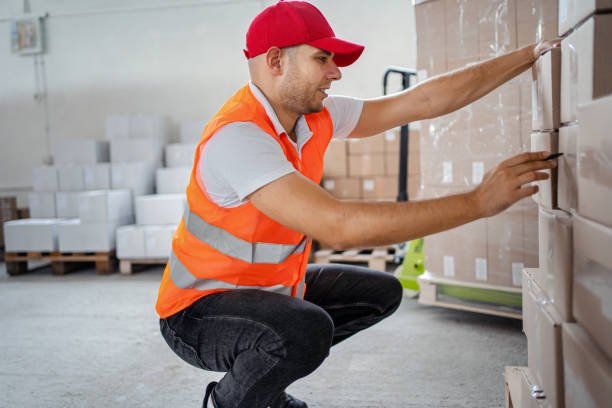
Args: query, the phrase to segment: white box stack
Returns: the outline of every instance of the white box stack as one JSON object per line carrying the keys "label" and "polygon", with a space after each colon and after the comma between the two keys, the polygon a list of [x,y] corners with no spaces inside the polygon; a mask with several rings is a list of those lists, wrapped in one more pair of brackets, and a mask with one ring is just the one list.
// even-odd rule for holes
{"label": "white box stack", "polygon": [[136,197],[135,202],[136,223],[139,225],[171,225],[178,226],[186,204],[186,200],[184,194],[164,194],[162,195],[152,195]]}
{"label": "white box stack", "polygon": [[192,167],[194,159],[195,151],[197,144],[195,143],[172,143],[165,146],[165,160],[166,166],[170,168],[175,167]]}
{"label": "white box stack", "polygon": [[58,225],[64,221],[56,219],[44,219],[27,219],[8,221],[4,223],[5,247],[5,252],[26,252],[30,251],[35,252],[53,252],[58,250]]}
{"label": "white box stack", "polygon": [[105,162],[109,162],[109,142],[105,140],[84,139],[64,138],[53,140],[52,147],[52,151],[53,159],[55,164],[66,164],[70,165],[81,164],[92,164]]}
{"label": "white box stack", "polygon": [[166,194],[185,193],[191,173],[191,167],[174,167],[172,168],[159,168],[156,172],[156,190],[158,194]]}

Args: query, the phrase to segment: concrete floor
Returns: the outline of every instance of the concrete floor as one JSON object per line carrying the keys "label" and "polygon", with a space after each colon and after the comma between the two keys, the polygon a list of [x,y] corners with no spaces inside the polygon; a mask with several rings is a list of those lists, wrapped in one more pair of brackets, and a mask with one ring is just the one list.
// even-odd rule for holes
{"label": "concrete floor", "polygon": [[[98,277],[92,269],[54,277],[48,268],[18,277],[7,277],[4,264],[0,265],[0,407],[173,407],[200,407],[205,384],[220,377],[220,373],[208,373],[189,366],[173,354],[160,336],[154,307],[161,268],[154,268],[130,276],[112,275]],[[331,355],[315,373],[291,386],[289,392],[308,402],[311,408],[500,407],[504,406],[503,383],[503,367],[507,365],[526,365],[526,340],[517,321],[419,305],[416,300],[405,298],[399,309],[392,317],[332,349]]]}

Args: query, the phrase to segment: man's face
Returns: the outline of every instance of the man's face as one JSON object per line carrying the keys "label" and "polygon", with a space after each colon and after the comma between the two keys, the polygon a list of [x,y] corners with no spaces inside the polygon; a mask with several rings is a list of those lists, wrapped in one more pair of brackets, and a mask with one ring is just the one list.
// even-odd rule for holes
{"label": "man's face", "polygon": [[332,53],[306,45],[301,45],[287,51],[286,60],[286,69],[280,85],[280,95],[283,105],[288,109],[302,115],[321,111],[323,107],[323,101],[327,96],[327,92],[333,81],[341,79],[341,73],[334,61]]}

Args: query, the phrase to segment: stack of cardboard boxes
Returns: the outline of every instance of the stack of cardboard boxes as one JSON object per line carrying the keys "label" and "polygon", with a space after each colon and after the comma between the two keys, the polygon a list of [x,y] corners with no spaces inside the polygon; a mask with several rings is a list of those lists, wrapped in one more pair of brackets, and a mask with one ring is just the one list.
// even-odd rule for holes
{"label": "stack of cardboard boxes", "polygon": [[[322,183],[323,187],[336,197],[342,199],[357,199],[391,201],[396,200],[398,193],[400,156],[399,158],[400,142],[399,128],[382,134],[362,139],[352,138],[347,140],[337,139],[332,140],[325,156],[324,176]],[[420,182],[419,141],[419,135],[418,126],[411,126],[409,132],[409,144],[407,169],[408,181],[408,193],[411,198],[416,194]]]}
{"label": "stack of cardboard boxes", "polygon": [[[529,149],[531,132],[531,76],[526,72],[465,108],[439,118],[423,121],[420,146],[422,183],[418,198],[423,199],[441,197],[471,190],[478,186],[486,173],[506,158]],[[430,77],[502,54],[545,38],[554,38],[557,34],[557,0],[552,0],[433,0],[429,1],[416,1],[417,47],[417,67],[424,77]],[[473,282],[506,287],[521,287],[522,271],[525,266],[537,266],[538,254],[537,206],[530,200],[524,200],[501,214],[487,219],[477,221],[453,230],[427,237],[425,242],[426,268],[433,276],[465,282]]]}
{"label": "stack of cardboard boxes", "polygon": [[612,34],[612,1],[559,1],[559,35],[563,35],[562,46],[543,55],[533,67],[533,93],[534,97],[532,149],[563,153],[549,180],[538,183],[541,191],[534,197],[539,205],[539,269],[525,269],[523,292],[524,330],[528,340],[528,368],[523,371],[521,400],[525,406],[576,407],[608,407],[612,398],[612,257],[612,218],[609,204],[612,199],[612,114],[612,49],[609,44]]}

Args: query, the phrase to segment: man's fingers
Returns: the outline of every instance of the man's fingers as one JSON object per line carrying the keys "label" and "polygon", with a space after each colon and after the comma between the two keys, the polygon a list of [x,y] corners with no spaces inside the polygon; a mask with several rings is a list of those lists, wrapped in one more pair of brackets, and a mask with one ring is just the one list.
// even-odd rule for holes
{"label": "man's fingers", "polygon": [[526,197],[528,197],[538,192],[539,189],[537,185],[529,185],[523,187],[519,189],[518,195],[519,199],[517,201]]}
{"label": "man's fingers", "polygon": [[524,163],[534,161],[540,161],[544,159],[550,155],[550,152],[544,151],[537,152],[524,152],[509,158],[501,162],[499,166],[506,167],[512,167]]}
{"label": "man's fingers", "polygon": [[520,186],[536,181],[549,179],[550,175],[546,172],[542,172],[532,171],[533,172],[528,172],[523,174],[519,176],[518,180],[519,182],[519,186]]}
{"label": "man's fingers", "polygon": [[530,161],[525,163],[519,164],[513,167],[512,166],[512,171],[516,176],[520,176],[526,173],[541,170],[546,170],[554,168],[558,165],[555,160],[547,161],[538,160],[536,161]]}

